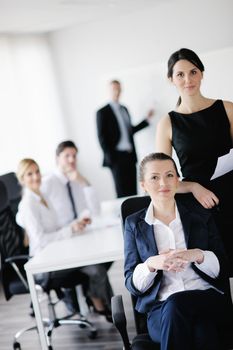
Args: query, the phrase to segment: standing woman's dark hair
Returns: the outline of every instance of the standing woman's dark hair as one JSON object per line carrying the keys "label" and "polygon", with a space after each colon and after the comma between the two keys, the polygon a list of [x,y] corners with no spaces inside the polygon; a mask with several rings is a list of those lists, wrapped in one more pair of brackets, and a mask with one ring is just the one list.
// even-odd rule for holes
{"label": "standing woman's dark hair", "polygon": [[[185,48],[182,48],[177,51],[173,53],[170,57],[168,61],[168,69],[167,76],[168,78],[172,78],[173,74],[173,68],[176,63],[180,60],[186,60],[190,62],[194,65],[202,72],[205,70],[204,66],[202,62],[198,56],[195,52],[189,49]],[[178,107],[181,103],[181,97],[179,97],[177,104]]]}

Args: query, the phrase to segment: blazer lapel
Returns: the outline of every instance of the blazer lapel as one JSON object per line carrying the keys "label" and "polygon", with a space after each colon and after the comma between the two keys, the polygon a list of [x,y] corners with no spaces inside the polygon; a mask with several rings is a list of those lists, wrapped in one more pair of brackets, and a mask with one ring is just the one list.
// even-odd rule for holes
{"label": "blazer lapel", "polygon": [[140,236],[140,238],[143,242],[143,243],[146,247],[149,255],[147,256],[156,255],[158,254],[158,250],[155,239],[154,234],[154,229],[153,225],[150,225],[145,222],[144,218],[142,218],[138,225],[138,239]]}
{"label": "blazer lapel", "polygon": [[107,106],[108,108],[109,116],[111,116],[111,118],[115,121],[113,122],[117,123],[117,118],[115,114],[113,109],[109,103]]}
{"label": "blazer lapel", "polygon": [[110,104],[108,104],[107,107],[108,111],[107,115],[108,117],[106,121],[108,123],[110,130],[110,135],[107,136],[111,138],[114,145],[114,147],[117,143],[119,139],[120,135],[120,131],[118,122],[114,112]]}

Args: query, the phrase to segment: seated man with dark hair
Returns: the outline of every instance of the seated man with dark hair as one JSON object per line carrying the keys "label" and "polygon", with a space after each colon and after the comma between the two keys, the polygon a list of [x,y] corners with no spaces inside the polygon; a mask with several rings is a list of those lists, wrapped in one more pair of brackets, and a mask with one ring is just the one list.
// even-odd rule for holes
{"label": "seated man with dark hair", "polygon": [[[94,215],[98,214],[99,208],[99,204],[94,189],[84,177],[79,173],[77,166],[77,157],[78,149],[73,141],[68,140],[62,142],[57,146],[56,155],[57,168],[54,173],[42,179],[42,190],[50,200],[56,213],[58,226],[62,227],[69,224],[75,219],[86,217],[89,218]],[[89,287],[96,312],[105,315],[107,320],[111,322],[111,298],[113,294],[111,286],[108,277],[106,267],[104,264],[97,264],[83,267],[79,269],[84,273],[88,275],[89,279]]]}

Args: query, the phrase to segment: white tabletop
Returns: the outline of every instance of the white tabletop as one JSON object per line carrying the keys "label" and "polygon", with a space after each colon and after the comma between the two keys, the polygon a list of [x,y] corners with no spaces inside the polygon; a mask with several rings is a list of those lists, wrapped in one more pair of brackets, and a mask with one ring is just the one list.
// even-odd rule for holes
{"label": "white tabletop", "polygon": [[70,238],[52,242],[47,245],[43,250],[25,264],[25,270],[29,271],[33,274],[59,270],[95,264],[109,261],[113,261],[123,259],[123,236],[120,221],[120,207],[125,198],[120,198],[109,201],[105,201],[101,203],[101,212],[99,216],[94,218],[92,224],[82,233]]}
{"label": "white tabletop", "polygon": [[123,259],[123,238],[120,223],[103,228],[96,228],[90,229],[72,238],[62,240],[53,242],[48,245],[25,265],[25,270],[30,270],[33,274],[38,273],[70,268],[94,264],[109,261],[113,261]]}
{"label": "white tabletop", "polygon": [[116,200],[101,202],[101,211],[99,216],[93,219],[93,223],[82,233],[70,238],[49,243],[45,248],[34,257],[29,260],[24,266],[26,271],[32,301],[38,328],[41,344],[43,350],[48,350],[48,346],[47,342],[39,303],[35,285],[34,274],[53,271],[61,270],[117,260],[123,259],[123,236],[120,221],[120,205],[125,198],[121,198]]}

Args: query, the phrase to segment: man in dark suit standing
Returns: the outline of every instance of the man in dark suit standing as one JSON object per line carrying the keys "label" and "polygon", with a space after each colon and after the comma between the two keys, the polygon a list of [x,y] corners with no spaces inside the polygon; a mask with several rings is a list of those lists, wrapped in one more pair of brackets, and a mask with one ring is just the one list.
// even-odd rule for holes
{"label": "man in dark suit standing", "polygon": [[97,128],[99,141],[104,154],[103,166],[109,167],[112,173],[118,198],[137,194],[137,179],[136,166],[137,158],[133,136],[136,132],[148,126],[149,124],[149,120],[154,114],[153,110],[149,111],[146,118],[136,126],[132,126],[130,115],[126,107],[120,104],[119,100],[121,92],[121,86],[120,82],[116,80],[112,80],[110,83],[110,90],[111,100],[109,104],[97,111]]}

